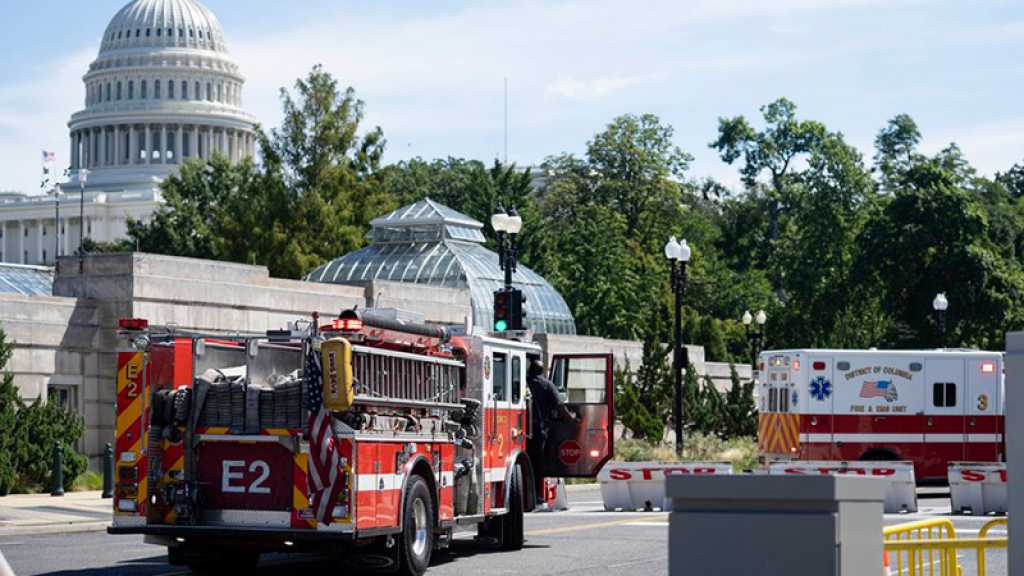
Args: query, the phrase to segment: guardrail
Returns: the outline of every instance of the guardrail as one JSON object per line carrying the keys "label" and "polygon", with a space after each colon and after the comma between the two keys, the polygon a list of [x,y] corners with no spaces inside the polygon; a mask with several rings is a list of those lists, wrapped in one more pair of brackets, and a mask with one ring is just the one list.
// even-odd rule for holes
{"label": "guardrail", "polygon": [[954,576],[962,575],[962,568],[958,561],[958,552],[962,550],[974,550],[976,557],[976,572],[978,576],[985,576],[987,572],[987,551],[993,549],[1007,549],[1008,537],[990,538],[987,533],[995,526],[1008,524],[1006,518],[997,518],[985,524],[976,538],[957,538],[952,520],[938,518],[885,527],[883,531],[885,560],[885,565],[890,567],[889,554],[895,554],[895,574]]}

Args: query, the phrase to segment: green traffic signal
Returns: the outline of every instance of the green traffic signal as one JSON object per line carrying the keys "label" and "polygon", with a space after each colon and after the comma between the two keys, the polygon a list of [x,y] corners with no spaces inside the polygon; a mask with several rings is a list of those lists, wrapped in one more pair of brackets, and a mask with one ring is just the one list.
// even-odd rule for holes
{"label": "green traffic signal", "polygon": [[496,321],[494,328],[496,332],[504,332],[508,329],[508,324],[506,320],[502,319]]}

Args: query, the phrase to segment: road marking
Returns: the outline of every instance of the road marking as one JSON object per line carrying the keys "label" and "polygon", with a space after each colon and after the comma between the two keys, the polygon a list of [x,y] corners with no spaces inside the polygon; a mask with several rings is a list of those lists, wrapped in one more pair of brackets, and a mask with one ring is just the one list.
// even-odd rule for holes
{"label": "road marking", "polygon": [[553,528],[534,530],[526,532],[526,535],[531,536],[554,534],[578,531],[592,529],[604,528],[629,524],[645,520],[642,518],[635,518],[606,522],[583,524]]}
{"label": "road marking", "polygon": [[663,562],[667,560],[667,557],[661,557],[651,558],[640,560],[609,565],[606,567],[610,569],[615,568],[620,568],[639,565],[644,564],[655,562]]}

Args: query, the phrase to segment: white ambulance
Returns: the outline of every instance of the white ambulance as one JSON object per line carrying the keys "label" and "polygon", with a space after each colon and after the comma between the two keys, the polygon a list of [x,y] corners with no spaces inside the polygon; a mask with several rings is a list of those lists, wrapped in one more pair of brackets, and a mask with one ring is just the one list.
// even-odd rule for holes
{"label": "white ambulance", "polygon": [[841,460],[913,460],[918,481],[945,481],[949,462],[959,461],[995,462],[1004,460],[1003,359],[1001,352],[958,350],[931,350],[911,351],[796,349],[763,352],[759,359],[757,385],[759,400],[759,451],[766,459]]}

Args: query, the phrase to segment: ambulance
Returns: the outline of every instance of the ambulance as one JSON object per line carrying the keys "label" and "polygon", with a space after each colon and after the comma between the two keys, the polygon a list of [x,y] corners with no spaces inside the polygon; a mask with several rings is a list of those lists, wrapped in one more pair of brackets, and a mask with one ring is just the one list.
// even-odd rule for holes
{"label": "ambulance", "polygon": [[912,460],[918,482],[941,482],[947,479],[947,464],[960,461],[987,462],[1004,461],[1004,374],[1002,353],[970,350],[921,350],[913,351],[795,349],[766,351],[759,356],[756,390],[760,409],[758,433],[759,451],[764,459],[829,460],[853,461]]}

